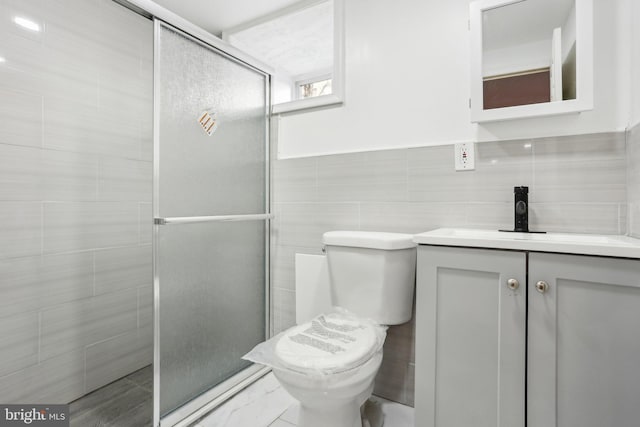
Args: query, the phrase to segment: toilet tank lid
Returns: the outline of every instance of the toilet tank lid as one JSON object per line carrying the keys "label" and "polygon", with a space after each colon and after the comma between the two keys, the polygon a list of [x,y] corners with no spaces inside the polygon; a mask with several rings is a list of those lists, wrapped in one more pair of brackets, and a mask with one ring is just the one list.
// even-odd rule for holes
{"label": "toilet tank lid", "polygon": [[323,233],[323,244],[327,245],[355,247],[388,250],[393,250],[411,248],[418,246],[413,241],[413,235],[409,234],[380,232],[354,231],[331,231]]}

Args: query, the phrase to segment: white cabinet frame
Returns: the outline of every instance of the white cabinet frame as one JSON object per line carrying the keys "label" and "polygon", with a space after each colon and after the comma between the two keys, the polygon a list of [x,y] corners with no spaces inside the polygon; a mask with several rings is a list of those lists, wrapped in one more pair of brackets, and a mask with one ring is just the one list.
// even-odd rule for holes
{"label": "white cabinet frame", "polygon": [[594,83],[593,50],[594,46],[593,39],[593,0],[576,0],[576,40],[577,50],[576,61],[577,99],[491,109],[485,110],[483,106],[483,82],[482,63],[483,45],[482,14],[486,10],[509,5],[523,1],[536,1],[534,0],[476,0],[470,4],[470,31],[471,55],[470,80],[471,96],[470,100],[471,116],[471,122],[478,123],[523,118],[555,115],[559,114],[576,113],[593,109],[593,93]]}

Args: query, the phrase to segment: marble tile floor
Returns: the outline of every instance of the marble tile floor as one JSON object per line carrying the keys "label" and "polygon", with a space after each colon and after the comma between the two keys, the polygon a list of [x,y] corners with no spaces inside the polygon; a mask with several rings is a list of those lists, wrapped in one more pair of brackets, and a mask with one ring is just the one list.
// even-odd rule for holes
{"label": "marble tile floor", "polygon": [[[298,403],[282,388],[273,374],[269,373],[222,405],[217,409],[196,423],[191,427],[296,427]],[[372,400],[381,407],[384,418],[384,427],[414,427],[414,410],[410,407],[373,396]]]}
{"label": "marble tile floor", "polygon": [[153,397],[153,371],[151,365],[149,365],[90,393],[70,403],[70,427],[148,427],[152,425]]}

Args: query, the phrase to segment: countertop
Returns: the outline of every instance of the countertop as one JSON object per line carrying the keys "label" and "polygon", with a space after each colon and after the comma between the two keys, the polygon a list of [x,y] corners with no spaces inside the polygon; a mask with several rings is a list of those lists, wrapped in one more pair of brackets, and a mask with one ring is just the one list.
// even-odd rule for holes
{"label": "countertop", "polygon": [[562,233],[547,233],[543,234],[531,233],[502,232],[495,230],[467,229],[460,228],[442,228],[415,235],[413,241],[419,244],[447,246],[474,247],[496,249],[522,250],[527,251],[561,253],[631,258],[640,259],[640,239],[625,236],[615,235],[580,234]]}

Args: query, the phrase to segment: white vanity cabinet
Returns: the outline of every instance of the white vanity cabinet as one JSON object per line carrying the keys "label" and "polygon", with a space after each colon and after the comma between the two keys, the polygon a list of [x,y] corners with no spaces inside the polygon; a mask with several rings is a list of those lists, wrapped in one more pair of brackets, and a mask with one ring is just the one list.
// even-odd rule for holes
{"label": "white vanity cabinet", "polygon": [[[418,252],[416,303],[416,373],[415,403],[416,427],[524,427],[526,322],[526,253],[419,245]],[[508,280],[516,280],[519,285],[508,287]]]}
{"label": "white vanity cabinet", "polygon": [[530,251],[441,246],[421,244],[418,249],[418,264],[416,302],[416,426],[423,427],[605,427],[637,427],[640,423],[640,260],[609,257],[547,253]]}
{"label": "white vanity cabinet", "polygon": [[527,415],[529,427],[600,427],[604,426],[627,427],[640,426],[640,260],[543,253],[529,253],[527,392]]}

